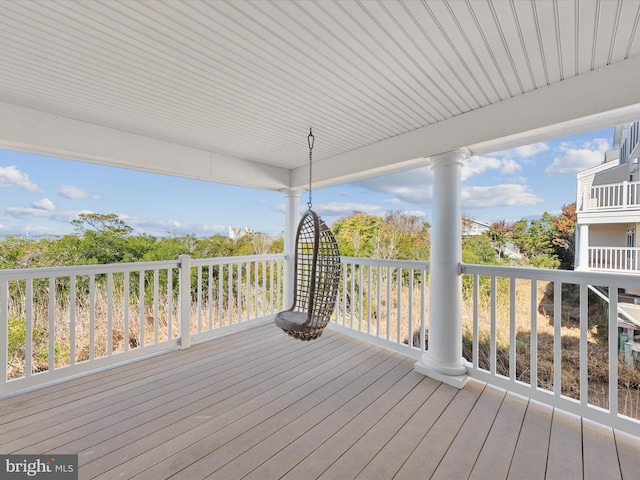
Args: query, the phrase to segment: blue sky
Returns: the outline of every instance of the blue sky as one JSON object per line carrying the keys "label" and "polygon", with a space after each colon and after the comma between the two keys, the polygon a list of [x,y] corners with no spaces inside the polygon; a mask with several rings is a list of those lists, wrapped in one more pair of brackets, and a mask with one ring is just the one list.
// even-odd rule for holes
{"label": "blue sky", "polygon": [[[138,233],[162,236],[187,233],[202,236],[227,233],[229,226],[247,228],[277,236],[284,228],[284,196],[280,193],[172,177],[4,150],[0,150],[0,235],[62,235],[74,231],[70,222],[80,213],[115,213]],[[602,162],[605,151],[611,147],[614,127],[469,159],[463,168],[462,208],[465,215],[484,222],[538,218],[545,210],[557,215],[563,206],[576,200],[576,173]],[[430,219],[432,174],[429,167],[314,191],[313,207],[329,224],[355,210],[382,216],[388,211],[399,210]],[[300,199],[306,209],[307,193]]]}

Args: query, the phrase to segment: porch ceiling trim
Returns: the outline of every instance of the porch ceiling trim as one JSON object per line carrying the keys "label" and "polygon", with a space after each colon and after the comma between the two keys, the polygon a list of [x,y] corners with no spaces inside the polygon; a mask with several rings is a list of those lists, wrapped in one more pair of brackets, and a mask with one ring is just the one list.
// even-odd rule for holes
{"label": "porch ceiling trim", "polygon": [[276,190],[287,188],[290,183],[290,170],[242,159],[147,136],[77,120],[20,106],[0,102],[0,148],[8,149],[117,167],[248,187]]}
{"label": "porch ceiling trim", "polygon": [[[637,74],[640,70],[640,56],[629,59],[493,104],[322,161],[314,165],[314,185],[319,188],[418,167],[428,163],[428,157],[465,147],[474,155],[486,154],[605,127],[640,119],[640,89],[637,84]],[[293,170],[292,187],[303,187],[309,175],[306,169],[301,167]]]}
{"label": "porch ceiling trim", "polygon": [[126,2],[50,0],[15,1],[4,1],[0,18],[0,103],[0,147],[165,174],[272,190],[306,187],[307,182],[306,135],[311,126],[316,136],[314,177],[316,189],[426,165],[429,156],[465,147],[475,154],[488,153],[639,118],[640,91],[635,84],[640,65],[640,0],[560,2],[450,1],[397,2],[325,1]]}
{"label": "porch ceiling trim", "polygon": [[[319,188],[351,182],[426,165],[431,155],[466,147],[475,155],[489,153],[629,121],[640,117],[640,90],[637,86],[636,74],[640,69],[640,56],[629,59],[430,125],[314,163],[314,187]],[[307,166],[291,170],[112,128],[7,103],[0,102],[0,147],[10,149],[125,168],[255,188],[274,190],[306,187],[308,180]]]}

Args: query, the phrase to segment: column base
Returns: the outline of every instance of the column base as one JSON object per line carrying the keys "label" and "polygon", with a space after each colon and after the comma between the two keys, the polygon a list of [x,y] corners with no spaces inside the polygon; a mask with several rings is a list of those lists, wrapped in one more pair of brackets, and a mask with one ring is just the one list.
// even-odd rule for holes
{"label": "column base", "polygon": [[427,352],[422,355],[421,359],[414,364],[414,371],[459,389],[463,389],[469,378],[463,358],[459,365],[444,364],[436,361],[430,358]]}

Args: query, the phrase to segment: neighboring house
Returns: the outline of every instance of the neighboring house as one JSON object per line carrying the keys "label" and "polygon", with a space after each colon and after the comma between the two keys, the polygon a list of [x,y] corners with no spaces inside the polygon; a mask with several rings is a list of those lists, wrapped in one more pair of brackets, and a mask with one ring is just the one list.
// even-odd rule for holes
{"label": "neighboring house", "polygon": [[249,227],[240,228],[236,228],[229,226],[228,235],[229,238],[233,240],[240,238],[244,236],[253,232],[253,230],[248,228]]}
{"label": "neighboring house", "polygon": [[639,138],[640,122],[616,126],[614,135],[613,150],[606,152],[604,162],[600,165],[579,173],[577,177],[577,189],[576,270],[629,272],[640,273],[640,265],[639,250],[636,237],[640,227],[640,185],[638,174],[638,158],[640,154]]}
{"label": "neighboring house", "polygon": [[[575,269],[583,271],[607,271],[640,274],[640,248],[637,237],[640,232],[640,179],[639,175],[640,139],[640,120],[632,123],[620,125],[615,128],[612,150],[606,152],[604,160],[602,164],[577,174],[577,199],[576,210],[577,216]],[[640,353],[640,288],[636,290],[628,290],[619,294],[619,327],[624,331],[622,339],[628,340],[626,354],[631,355],[630,349]],[[607,301],[609,292],[599,292]]]}
{"label": "neighboring house", "polygon": [[[481,235],[490,230],[490,225],[470,218],[463,218],[462,223],[462,237],[465,238]],[[517,246],[511,242],[506,242],[501,248],[501,255],[512,258],[521,259],[522,255]],[[499,248],[495,244],[494,248]]]}
{"label": "neighboring house", "polygon": [[489,231],[490,225],[473,219],[467,218],[463,218],[462,223],[462,234],[463,238],[465,238],[483,234],[484,233]]}

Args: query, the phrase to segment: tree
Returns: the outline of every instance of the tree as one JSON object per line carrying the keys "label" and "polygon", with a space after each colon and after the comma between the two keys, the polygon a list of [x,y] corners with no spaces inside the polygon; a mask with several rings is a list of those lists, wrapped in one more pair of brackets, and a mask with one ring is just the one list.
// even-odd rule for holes
{"label": "tree", "polygon": [[74,226],[77,233],[82,235],[82,240],[79,246],[81,254],[86,264],[106,264],[123,262],[127,256],[127,238],[133,229],[123,221],[115,214],[101,214],[90,213],[81,215],[71,222]]}
{"label": "tree", "polygon": [[497,250],[499,259],[503,257],[505,248],[507,244],[511,239],[514,229],[512,224],[508,224],[505,220],[501,220],[491,224],[489,228],[488,234],[493,246]]}
{"label": "tree", "polygon": [[571,270],[574,268],[575,256],[575,228],[577,220],[576,209],[576,202],[562,206],[562,214],[553,218],[553,224],[555,228],[555,235],[552,242],[556,253],[561,263],[561,268]]}
{"label": "tree", "polygon": [[249,235],[253,249],[253,255],[266,255],[274,252],[274,242],[273,238],[269,235],[265,233],[259,232],[253,232]]}
{"label": "tree", "polygon": [[462,259],[464,263],[471,264],[496,264],[496,252],[491,242],[490,238],[484,235],[475,235],[462,240]]}
{"label": "tree", "polygon": [[429,250],[429,236],[423,234],[428,234],[429,229],[425,227],[419,216],[409,214],[399,211],[391,211],[386,214],[382,226],[378,231],[374,251],[374,255],[380,258],[413,259],[427,259]]}
{"label": "tree", "polygon": [[374,243],[377,231],[381,228],[383,221],[381,217],[360,212],[354,212],[352,215],[340,218],[333,223],[332,229],[342,255],[347,256],[353,256],[366,257],[372,255]]}
{"label": "tree", "polygon": [[82,234],[90,230],[102,233],[108,233],[120,237],[124,237],[129,235],[133,229],[129,226],[115,214],[80,213],[78,218],[71,221],[71,224],[74,225],[76,232]]}

